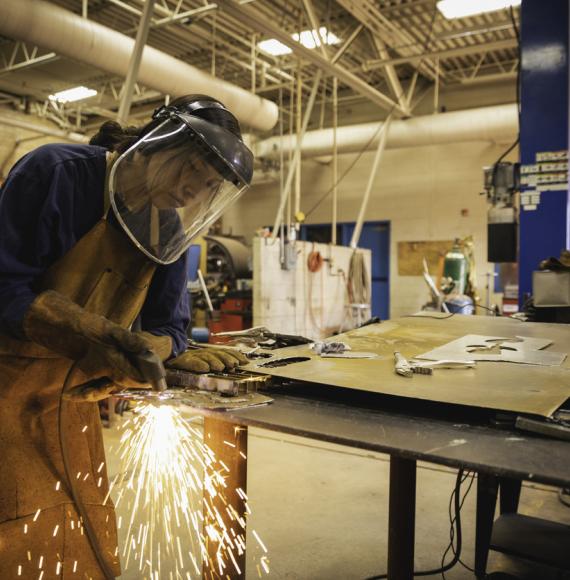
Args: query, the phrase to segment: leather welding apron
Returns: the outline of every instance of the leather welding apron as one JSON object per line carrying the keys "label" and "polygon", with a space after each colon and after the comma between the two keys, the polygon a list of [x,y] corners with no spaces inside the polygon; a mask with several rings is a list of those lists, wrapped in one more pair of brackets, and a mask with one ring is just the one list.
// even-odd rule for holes
{"label": "leather welding apron", "polygon": [[[64,380],[73,362],[31,342],[18,341],[0,333],[0,579],[31,578],[46,580],[53,578],[104,578],[66,485],[59,435],[58,411]],[[101,315],[126,328],[132,324],[142,307],[155,267],[122,232],[102,219],[61,259],[43,275],[38,291],[54,289],[91,312]],[[116,575],[120,573],[114,506],[107,496],[109,490],[98,405],[94,403],[77,403],[63,401],[65,436],[71,460],[71,475],[94,528],[105,560]],[[90,378],[77,371],[73,384],[81,384]]]}

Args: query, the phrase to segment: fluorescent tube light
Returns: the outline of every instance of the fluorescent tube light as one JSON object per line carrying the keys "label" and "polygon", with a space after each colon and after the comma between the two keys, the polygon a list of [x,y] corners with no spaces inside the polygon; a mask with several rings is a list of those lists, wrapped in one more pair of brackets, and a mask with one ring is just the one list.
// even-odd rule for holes
{"label": "fluorescent tube light", "polygon": [[257,45],[259,49],[265,52],[274,56],[279,56],[292,53],[291,49],[276,39],[272,38],[267,40],[261,41]]}
{"label": "fluorescent tube light", "polygon": [[299,41],[307,48],[312,49],[321,45],[321,38],[323,38],[326,45],[331,45],[338,44],[341,40],[331,32],[328,32],[326,27],[323,26],[319,28],[320,36],[315,29],[301,31],[300,35],[296,33],[292,35],[294,40]]}
{"label": "fluorescent tube light", "polygon": [[80,86],[58,92],[48,96],[49,100],[56,101],[62,103],[66,103],[78,101],[96,95],[97,91],[93,89],[90,89],[84,86]]}
{"label": "fluorescent tube light", "polygon": [[446,19],[452,19],[472,16],[483,13],[495,11],[511,7],[520,6],[522,0],[441,0],[437,3],[437,7]]}
{"label": "fluorescent tube light", "polygon": [[[336,35],[328,31],[324,26],[319,28],[320,36],[315,29],[306,30],[293,34],[292,38],[300,43],[307,48],[312,49],[321,45],[321,36],[327,45],[334,45],[340,43],[340,39]],[[292,53],[291,49],[276,39],[267,39],[269,40],[260,41],[257,46],[261,50],[274,56],[279,56]]]}

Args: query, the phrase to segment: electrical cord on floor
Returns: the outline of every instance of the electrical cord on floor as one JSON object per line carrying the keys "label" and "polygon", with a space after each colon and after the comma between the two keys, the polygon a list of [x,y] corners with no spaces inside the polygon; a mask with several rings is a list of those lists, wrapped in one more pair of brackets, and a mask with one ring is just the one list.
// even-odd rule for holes
{"label": "electrical cord on floor", "polygon": [[71,366],[65,378],[60,396],[58,412],[59,441],[61,450],[64,468],[64,473],[68,489],[73,501],[82,521],[87,537],[97,561],[106,580],[114,580],[116,577],[105,560],[91,521],[79,494],[75,486],[75,481],[71,474],[69,451],[67,442],[65,425],[65,413],[63,412],[64,402],[64,396],[71,384],[71,380],[77,368],[77,360]]}
{"label": "electrical cord on floor", "polygon": [[[454,488],[450,497],[448,510],[451,524],[450,531],[450,542],[443,554],[440,567],[435,569],[420,571],[414,571],[413,576],[415,577],[435,575],[440,574],[445,578],[445,572],[451,569],[459,562],[464,566],[469,569],[469,567],[461,561],[462,541],[461,514],[461,509],[466,498],[473,484],[475,474],[470,472],[465,473],[462,467],[458,471]],[[469,476],[473,477],[463,497],[461,499],[461,485]],[[383,580],[388,578],[387,573],[366,578],[366,580]],[[445,565],[445,559],[450,550],[454,553],[454,557]],[[454,515],[452,518],[452,505],[454,509]]]}

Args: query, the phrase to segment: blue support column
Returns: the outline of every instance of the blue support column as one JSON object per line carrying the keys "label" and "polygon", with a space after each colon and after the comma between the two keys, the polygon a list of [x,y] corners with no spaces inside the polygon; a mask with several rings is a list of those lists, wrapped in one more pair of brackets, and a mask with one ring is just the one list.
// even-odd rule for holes
{"label": "blue support column", "polygon": [[[521,38],[522,50],[520,164],[535,164],[537,153],[564,150],[568,150],[569,126],[568,122],[569,112],[569,11],[568,0],[523,0],[521,8]],[[570,227],[568,184],[560,186],[560,191],[543,191],[536,209],[521,208],[519,247],[519,294],[521,301],[525,294],[532,292],[532,272],[536,270],[540,261],[549,256],[559,256],[561,250],[570,247],[569,231]]]}

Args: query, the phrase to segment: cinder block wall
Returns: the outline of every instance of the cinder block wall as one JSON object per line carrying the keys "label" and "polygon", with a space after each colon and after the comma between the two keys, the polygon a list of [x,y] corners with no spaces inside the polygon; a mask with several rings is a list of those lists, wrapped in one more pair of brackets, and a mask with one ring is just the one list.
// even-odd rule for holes
{"label": "cinder block wall", "polygon": [[[273,331],[288,334],[296,334],[316,339],[330,336],[335,332],[353,328],[351,313],[347,310],[346,281],[351,257],[353,252],[351,248],[298,241],[295,246],[297,256],[296,265],[289,270],[282,270],[280,260],[280,246],[278,240],[274,243],[267,239],[255,238],[253,243],[254,291],[253,297],[254,315],[254,326],[265,326]],[[318,272],[309,272],[307,265],[307,258],[311,252],[320,252],[325,261]],[[369,250],[361,250],[368,273],[370,273],[371,256]]]}
{"label": "cinder block wall", "polygon": [[[387,150],[377,174],[367,214],[367,220],[391,220],[390,279],[391,318],[417,311],[428,299],[427,289],[422,277],[398,276],[397,242],[404,241],[443,240],[473,235],[475,239],[479,289],[483,300],[485,299],[485,273],[493,267],[487,263],[486,200],[481,194],[483,178],[482,167],[494,163],[505,149],[506,145],[483,142],[469,142],[449,145]],[[279,183],[272,183],[253,187],[224,217],[224,228],[234,233],[251,237],[259,226],[273,224],[279,196]],[[349,222],[356,220],[362,195],[370,172],[374,152],[366,152],[339,186],[339,221]],[[307,212],[330,187],[332,182],[332,168],[309,160],[302,164],[302,210]],[[330,197],[308,216],[307,223],[326,223],[331,221],[331,205]],[[353,162],[355,154],[348,154],[339,157],[339,176]],[[517,158],[515,151],[511,159]]]}

